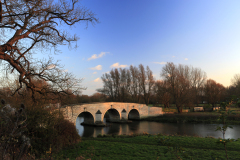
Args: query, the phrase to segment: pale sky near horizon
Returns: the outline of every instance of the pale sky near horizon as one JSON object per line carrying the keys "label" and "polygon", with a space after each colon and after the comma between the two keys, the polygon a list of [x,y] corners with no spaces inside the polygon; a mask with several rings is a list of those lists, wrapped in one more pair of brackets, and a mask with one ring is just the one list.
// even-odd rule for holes
{"label": "pale sky near horizon", "polygon": [[160,79],[160,73],[162,68],[166,62],[172,62],[176,64],[181,64],[190,65],[194,67],[200,68],[207,73],[207,77],[213,79],[225,86],[229,86],[234,75],[240,72],[240,0],[235,1],[231,0],[227,1],[223,0],[196,0],[192,1],[188,0],[81,0],[81,4],[94,12],[101,22],[93,27],[90,23],[87,29],[85,24],[81,23],[71,28],[66,28],[70,34],[75,34],[81,38],[77,41],[78,48],[69,50],[67,46],[58,47],[62,53],[57,55],[53,55],[55,60],[61,60],[61,64],[65,65],[65,69],[71,72],[79,78],[84,78],[82,85],[88,88],[82,94],[92,95],[97,89],[102,87],[101,76],[115,67],[128,67],[131,65],[138,66],[139,64],[148,65],[153,72],[156,79]]}

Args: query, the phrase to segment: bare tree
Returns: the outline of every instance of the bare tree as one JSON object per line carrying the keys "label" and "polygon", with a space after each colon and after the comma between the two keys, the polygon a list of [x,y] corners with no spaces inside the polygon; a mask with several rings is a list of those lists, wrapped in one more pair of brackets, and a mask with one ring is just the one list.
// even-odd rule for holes
{"label": "bare tree", "polygon": [[216,103],[222,101],[225,95],[225,88],[222,84],[218,83],[215,81],[211,79],[209,79],[205,84],[205,95],[207,99],[209,104],[212,104],[212,107],[214,107]]}
{"label": "bare tree", "polygon": [[131,80],[130,74],[129,70],[120,68],[120,82],[121,80],[120,85],[120,96],[121,94],[120,101],[122,102],[126,102],[128,98],[130,86]]}
{"label": "bare tree", "polygon": [[162,76],[164,81],[166,81],[169,85],[169,92],[173,98],[174,102],[175,103],[178,110],[178,114],[182,112],[182,108],[191,102],[193,98],[192,91],[191,76],[192,68],[188,66],[179,64],[177,67],[175,64],[171,63],[168,62],[162,69],[161,76]]}
{"label": "bare tree", "polygon": [[161,81],[159,80],[155,82],[154,88],[154,92],[156,96],[157,100],[157,102],[159,102],[163,104],[166,109],[166,107],[169,108],[171,97],[171,95],[168,90],[169,90],[169,86],[167,82],[165,81]]}
{"label": "bare tree", "polygon": [[113,84],[113,80],[111,79],[111,75],[107,73],[105,73],[101,78],[103,82],[104,85],[103,88],[99,89],[97,89],[97,91],[108,96],[109,96],[109,97],[112,101],[114,98],[114,93]]}
{"label": "bare tree", "polygon": [[139,84],[142,92],[142,96],[146,105],[150,104],[149,103],[149,99],[153,88],[154,82],[154,80],[152,72],[148,66],[147,65],[147,69],[146,71],[144,67],[141,63],[139,66]]}
{"label": "bare tree", "polygon": [[110,72],[111,78],[113,82],[114,94],[114,100],[120,101],[120,74],[117,68],[116,67],[113,71],[113,68]]}
{"label": "bare tree", "polygon": [[121,72],[117,71],[119,70],[115,68],[116,69],[112,69],[109,74],[107,73],[104,74],[101,78],[104,84],[103,88],[97,89],[97,91],[106,95],[109,96],[112,101],[120,101],[121,97],[121,88],[124,88],[123,84],[121,84],[123,80],[123,77],[121,76]]}
{"label": "bare tree", "polygon": [[132,98],[132,101],[135,102],[139,102],[139,96],[140,98],[139,93],[140,93],[139,84],[138,80],[139,72],[138,68],[131,65],[129,69],[131,74],[131,83],[129,92]]}
{"label": "bare tree", "polygon": [[198,104],[202,95],[203,95],[202,88],[203,88],[207,78],[206,73],[199,68],[193,68],[192,66],[191,73],[191,78],[190,76],[191,81],[192,91],[193,97],[195,97],[194,103]]}
{"label": "bare tree", "polygon": [[231,86],[229,86],[229,91],[231,95],[234,95],[238,97],[240,96],[240,74],[235,74],[233,78],[231,80]]}
{"label": "bare tree", "polygon": [[[75,86],[81,82],[71,74],[64,72],[62,66],[60,66],[58,62],[54,62],[52,58],[40,60],[32,58],[34,53],[45,52],[53,48],[56,53],[58,45],[72,44],[72,42],[76,42],[78,38],[74,34],[74,36],[69,35],[66,31],[60,29],[61,25],[73,26],[75,24],[79,22],[94,23],[99,21],[92,12],[85,8],[78,6],[77,0],[73,0],[69,1],[65,0],[61,0],[57,1],[53,0],[25,0],[21,1],[17,0],[2,0],[0,18],[0,31],[1,35],[0,40],[0,60],[2,60],[5,71],[9,74],[16,72],[18,76],[19,85],[14,94],[25,86],[32,91],[32,93],[38,92],[39,93],[53,92],[57,93],[62,92],[68,93],[65,91],[71,87]],[[33,79],[42,79],[52,86],[52,90],[47,90],[44,88],[40,88],[33,83]],[[72,92],[76,91],[80,88],[78,87],[74,89],[70,88]]]}
{"label": "bare tree", "polygon": [[235,74],[233,78],[231,80],[232,85],[235,86],[240,86],[240,74]]}
{"label": "bare tree", "polygon": [[106,73],[101,77],[104,84],[103,88],[99,89],[97,89],[97,91],[106,95],[113,101],[123,102],[127,101],[138,102],[140,103],[140,97],[143,97],[145,103],[148,105],[149,101],[149,99],[153,91],[153,89],[154,81],[152,72],[148,66],[147,65],[146,71],[143,65],[139,65],[139,69],[136,67],[130,66],[130,68],[128,69],[121,69],[123,68],[118,69],[116,68],[111,70],[109,74],[107,73]]}

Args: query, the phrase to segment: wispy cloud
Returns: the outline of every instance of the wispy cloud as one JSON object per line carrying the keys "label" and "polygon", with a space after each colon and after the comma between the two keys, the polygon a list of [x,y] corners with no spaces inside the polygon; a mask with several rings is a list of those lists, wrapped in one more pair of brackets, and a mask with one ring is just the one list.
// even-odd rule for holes
{"label": "wispy cloud", "polygon": [[99,78],[97,78],[93,81],[96,82],[100,82],[102,80]]}
{"label": "wispy cloud", "polygon": [[89,58],[88,59],[88,60],[97,59],[99,57],[95,54],[93,55]]}
{"label": "wispy cloud", "polygon": [[183,59],[187,61],[189,59],[187,58]]}
{"label": "wispy cloud", "polygon": [[93,74],[96,74],[98,72],[93,72]]}
{"label": "wispy cloud", "polygon": [[126,65],[121,65],[117,62],[118,63],[114,63],[114,64],[109,67],[111,68],[124,68],[128,66]]}
{"label": "wispy cloud", "polygon": [[89,68],[92,70],[102,70],[102,66],[100,65],[95,66],[97,67]]}
{"label": "wispy cloud", "polygon": [[110,53],[108,52],[101,52],[101,53],[97,55],[97,54],[92,55],[89,59],[88,57],[88,61],[91,60],[103,57],[106,53]]}
{"label": "wispy cloud", "polygon": [[48,66],[47,69],[52,69],[56,67],[56,65],[52,64]]}
{"label": "wispy cloud", "polygon": [[168,63],[166,62],[154,62],[152,63],[161,64],[162,65]]}
{"label": "wispy cloud", "polygon": [[175,58],[175,56],[172,56],[172,58]]}

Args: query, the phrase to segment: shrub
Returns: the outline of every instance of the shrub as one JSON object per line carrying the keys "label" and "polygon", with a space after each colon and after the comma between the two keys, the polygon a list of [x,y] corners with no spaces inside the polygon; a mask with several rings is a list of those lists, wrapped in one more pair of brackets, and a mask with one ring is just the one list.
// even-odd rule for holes
{"label": "shrub", "polygon": [[204,104],[203,108],[204,106],[204,109],[208,109],[212,108],[212,105],[210,104]]}
{"label": "shrub", "polygon": [[80,137],[77,132],[75,125],[70,122],[67,120],[65,120],[61,112],[60,112],[54,108],[47,108],[40,106],[32,106],[27,108],[27,113],[29,116],[27,125],[29,137],[31,137],[32,144],[31,153],[31,154],[35,154],[38,157],[45,154],[46,152],[50,153],[55,152],[61,149],[66,146],[74,144],[80,141]]}
{"label": "shrub", "polygon": [[20,159],[31,145],[30,140],[30,139],[25,133],[26,128],[25,123],[27,119],[24,108],[26,107],[22,104],[19,110],[17,110],[10,105],[9,104],[5,104],[5,100],[1,100],[0,113],[0,159]]}
{"label": "shrub", "polygon": [[[80,142],[80,137],[77,132],[75,125],[70,122],[64,118],[61,112],[55,108],[47,108],[42,105],[34,105],[25,106],[23,111],[20,114],[21,108],[18,110],[8,105],[10,108],[5,107],[4,110],[8,109],[16,112],[13,114],[10,112],[10,115],[6,117],[6,114],[0,114],[0,150],[0,155],[5,155],[5,158],[11,159],[18,159],[20,156],[24,159],[28,159],[26,156],[30,154],[33,157],[38,158],[43,156],[47,154],[51,154],[54,152],[56,152],[65,147]],[[0,107],[0,113],[1,113],[3,107]],[[0,159],[5,159],[1,157],[0,157]]]}
{"label": "shrub", "polygon": [[76,130],[76,128],[74,124],[65,119],[61,118],[55,123],[57,124],[53,125],[57,132],[57,136],[53,140],[53,146],[55,146],[55,149],[58,150],[63,148],[64,147],[78,143],[80,141],[80,137]]}

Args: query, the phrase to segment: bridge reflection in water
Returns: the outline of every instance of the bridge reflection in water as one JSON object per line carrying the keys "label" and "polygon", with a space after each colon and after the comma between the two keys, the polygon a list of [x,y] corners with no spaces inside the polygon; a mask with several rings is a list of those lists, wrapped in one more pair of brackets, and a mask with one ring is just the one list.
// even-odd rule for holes
{"label": "bridge reflection in water", "polygon": [[[222,137],[222,133],[219,131],[215,131],[217,125],[213,124],[186,124],[164,123],[155,122],[143,121],[132,121],[134,122],[127,124],[111,123],[105,122],[112,125],[105,127],[104,127],[83,126],[79,124],[84,121],[84,117],[78,117],[76,123],[76,127],[78,131],[80,136],[85,137],[95,137],[100,134],[106,134],[123,135],[127,135],[135,133],[141,133],[146,132],[150,134],[159,134],[157,133],[166,134],[177,134],[182,135],[197,136],[204,137],[211,136],[217,138]],[[240,125],[232,125],[234,129],[228,129],[226,133],[226,138],[232,138],[236,139],[240,138]]]}

